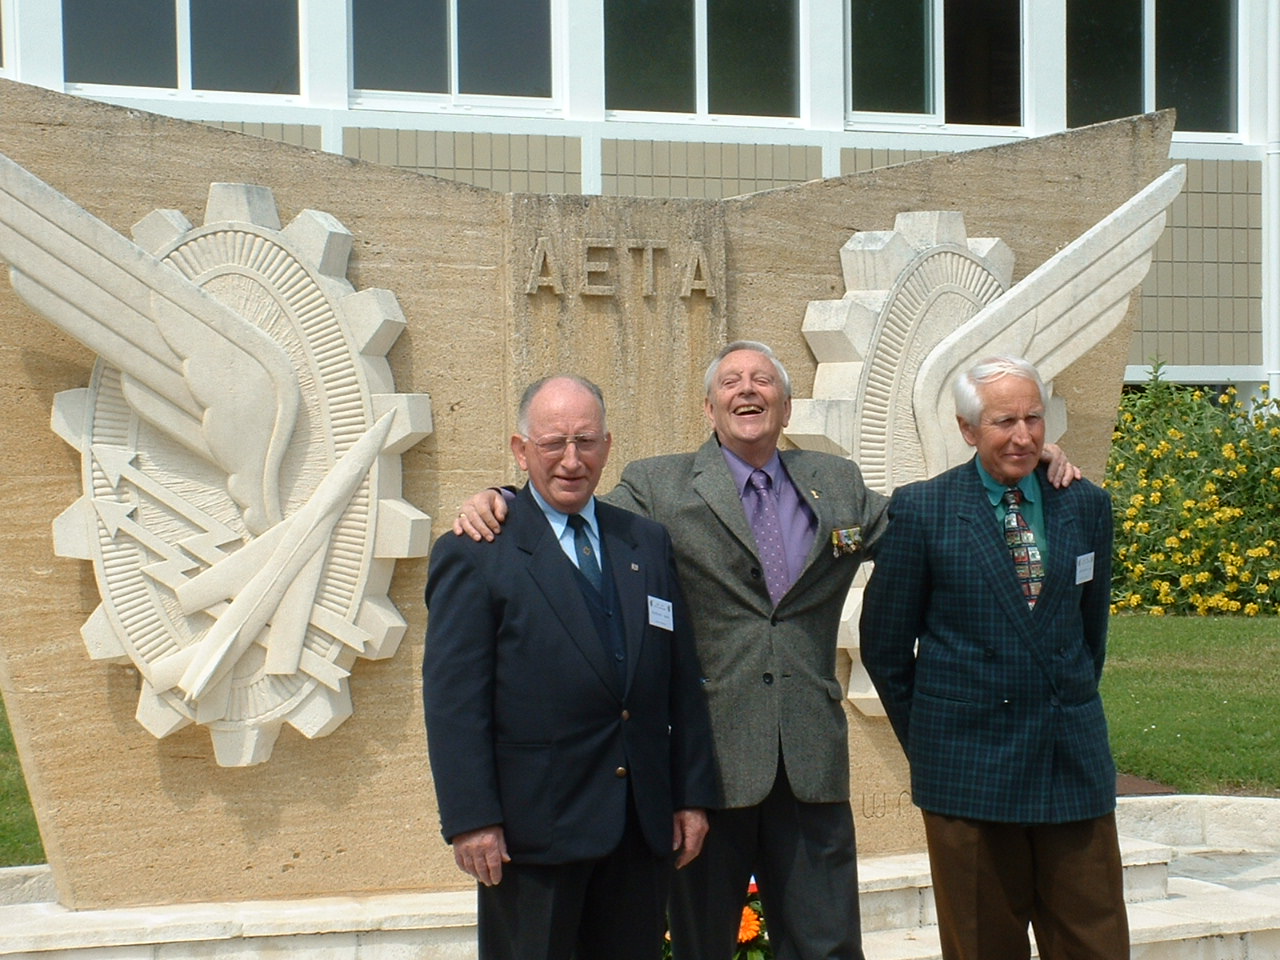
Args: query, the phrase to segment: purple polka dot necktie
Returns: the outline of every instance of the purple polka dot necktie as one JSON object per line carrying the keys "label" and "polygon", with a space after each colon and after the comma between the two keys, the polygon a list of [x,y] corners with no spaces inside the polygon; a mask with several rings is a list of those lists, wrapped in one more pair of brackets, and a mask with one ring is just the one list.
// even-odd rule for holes
{"label": "purple polka dot necktie", "polygon": [[762,470],[756,469],[750,476],[750,484],[753,490],[752,507],[749,520],[763,567],[771,601],[776,606],[790,586],[790,577],[781,525],[772,493],[770,476]]}
{"label": "purple polka dot necktie", "polygon": [[1043,579],[1043,565],[1039,548],[1036,543],[1034,535],[1021,510],[1022,491],[1015,487],[1006,489],[1003,498],[1007,510],[1004,520],[1005,539],[1011,554],[1018,579],[1029,608],[1034,608],[1041,590]]}

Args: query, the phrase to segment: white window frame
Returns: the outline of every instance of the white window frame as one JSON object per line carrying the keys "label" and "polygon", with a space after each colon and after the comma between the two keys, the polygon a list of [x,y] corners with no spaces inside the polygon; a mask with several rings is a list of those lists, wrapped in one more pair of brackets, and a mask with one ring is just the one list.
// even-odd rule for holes
{"label": "white window frame", "polygon": [[950,124],[946,123],[945,15],[944,0],[932,0],[930,31],[931,60],[929,65],[933,110],[923,113],[894,113],[852,110],[852,62],[847,26],[851,21],[851,0],[844,0],[845,29],[840,35],[845,65],[845,129],[875,129],[894,130],[927,128],[950,134],[989,137],[1005,137],[1024,134],[1032,124],[1033,108],[1029,92],[1037,87],[1031,81],[1033,66],[1043,60],[1033,55],[1029,26],[1033,5],[1038,15],[1044,16],[1055,3],[1065,9],[1065,0],[1053,0],[1053,4],[1023,0],[1019,3],[1020,26],[1020,95],[1022,123],[1018,125]]}
{"label": "white window frame", "polygon": [[[192,86],[191,23],[190,0],[172,0],[175,8],[176,87],[151,87],[62,81],[63,71],[59,55],[59,87],[68,93],[96,99],[144,99],[195,102],[215,100],[219,103],[242,104],[302,105],[306,103],[304,95],[307,88],[305,74],[307,36],[304,21],[309,3],[299,1],[299,94],[277,94],[235,91],[197,89]],[[60,41],[62,33],[61,0],[45,0],[58,25],[57,35]]]}
{"label": "white window frame", "polygon": [[464,114],[523,116],[551,118],[563,117],[565,113],[568,41],[568,8],[573,0],[550,0],[549,7],[551,21],[549,32],[552,94],[545,98],[535,97],[459,94],[457,19],[457,0],[448,0],[449,60],[449,93],[403,92],[358,89],[354,87],[354,37],[351,17],[347,19],[349,75],[351,87],[350,107],[358,109]]}
{"label": "white window frame", "polygon": [[[694,0],[695,111],[691,113],[627,110],[605,110],[604,119],[628,123],[650,123],[680,125],[699,125],[769,129],[807,129],[810,106],[810,86],[807,80],[805,67],[811,54],[810,33],[806,29],[810,21],[812,0],[797,0],[797,53],[796,76],[798,104],[798,117],[784,117],[710,113],[709,102],[708,26],[707,0]],[[595,0],[602,8],[604,0]]]}

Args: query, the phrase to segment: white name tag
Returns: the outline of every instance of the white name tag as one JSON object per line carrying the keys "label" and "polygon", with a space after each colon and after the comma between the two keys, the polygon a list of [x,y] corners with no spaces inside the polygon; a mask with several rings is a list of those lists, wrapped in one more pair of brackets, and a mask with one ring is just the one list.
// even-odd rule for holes
{"label": "white name tag", "polygon": [[649,612],[648,621],[650,625],[669,631],[674,630],[673,607],[671,601],[665,600],[649,595],[647,599]]}
{"label": "white name tag", "polygon": [[1075,583],[1079,584],[1091,581],[1094,576],[1094,562],[1095,554],[1092,552],[1078,556],[1076,562],[1076,574]]}

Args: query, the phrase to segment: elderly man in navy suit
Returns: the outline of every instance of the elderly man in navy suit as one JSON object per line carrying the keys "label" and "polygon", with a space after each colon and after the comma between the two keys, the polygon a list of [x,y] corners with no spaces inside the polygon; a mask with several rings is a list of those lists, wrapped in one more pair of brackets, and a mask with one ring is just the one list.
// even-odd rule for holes
{"label": "elderly man in navy suit", "polygon": [[1109,495],[1086,481],[1055,490],[1038,467],[1044,440],[1047,391],[1035,368],[1021,358],[995,357],[961,375],[954,387],[960,431],[977,452],[975,459],[930,480],[895,491],[861,616],[861,655],[910,763],[913,799],[923,812],[945,960],[1019,960],[1030,956],[1029,924],[1044,960],[1128,960],[1129,940],[1115,818],[1115,773],[1098,685],[1104,663],[1111,575],[1112,515]]}
{"label": "elderly man in navy suit", "polygon": [[660,524],[596,501],[593,495],[611,446],[600,388],[578,377],[555,377],[533,384],[524,394],[510,448],[530,480],[511,503],[507,535],[491,543],[444,536],[433,547],[426,593],[430,614],[422,677],[429,750],[443,830],[460,868],[478,881],[479,955],[482,960],[651,960],[660,955],[672,869],[698,857],[707,828],[705,809],[719,802],[707,711],[691,630],[668,533]]}

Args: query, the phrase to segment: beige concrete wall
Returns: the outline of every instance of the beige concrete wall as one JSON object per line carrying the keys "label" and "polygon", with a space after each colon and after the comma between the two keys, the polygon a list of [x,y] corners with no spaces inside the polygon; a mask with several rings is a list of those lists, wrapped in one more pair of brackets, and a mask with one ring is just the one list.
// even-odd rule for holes
{"label": "beige concrete wall", "polygon": [[[404,457],[404,497],[446,525],[463,496],[484,485],[516,477],[506,446],[517,392],[533,377],[571,367],[599,380],[610,400],[610,424],[618,439],[606,487],[628,457],[691,448],[703,439],[700,370],[725,337],[753,336],[772,341],[795,374],[798,396],[808,395],[814,368],[799,328],[806,301],[840,296],[839,247],[855,229],[887,229],[898,209],[963,208],[971,236],[1001,235],[1017,253],[1019,277],[1165,169],[1171,128],[1167,117],[1120,122],[1075,134],[724,201],[507,195],[372,164],[0,82],[0,150],[121,232],[155,208],[177,208],[198,224],[210,181],[253,182],[273,188],[284,223],[305,208],[327,211],[356,236],[349,276],[357,288],[384,287],[397,293],[409,327],[389,354],[398,391],[431,393],[436,432]],[[0,487],[9,509],[0,542],[0,579],[7,596],[0,622],[0,681],[61,900],[72,907],[456,886],[461,878],[438,834],[419,703],[425,560],[399,562],[390,596],[409,621],[409,634],[394,659],[357,664],[350,682],[355,714],[330,736],[312,743],[286,728],[266,765],[245,769],[218,769],[205,731],[193,725],[157,742],[134,721],[137,671],[89,661],[77,631],[99,602],[90,565],[53,555],[49,524],[80,495],[78,456],[48,429],[54,394],[87,384],[94,357],[33,313],[0,282],[0,437],[8,456]],[[904,796],[905,766],[884,722],[853,718],[854,806],[863,853],[918,846],[918,822]],[[1119,333],[1058,381],[1080,401],[1067,443],[1076,458],[1097,476],[1110,430],[1127,338]]]}

